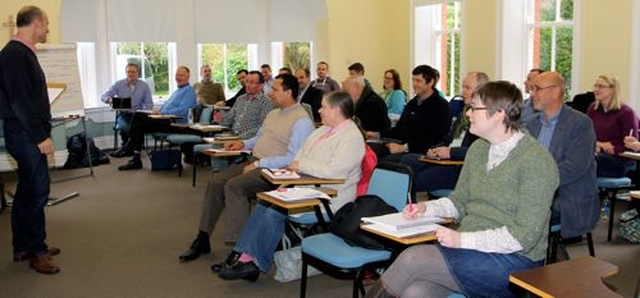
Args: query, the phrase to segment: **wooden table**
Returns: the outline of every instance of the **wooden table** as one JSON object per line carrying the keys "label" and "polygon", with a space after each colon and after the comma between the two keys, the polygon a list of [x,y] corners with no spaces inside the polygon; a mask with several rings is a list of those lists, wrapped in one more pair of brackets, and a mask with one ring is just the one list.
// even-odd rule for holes
{"label": "wooden table", "polygon": [[626,151],[621,153],[620,152],[619,156],[634,160],[640,161],[640,153],[631,151]]}
{"label": "wooden table", "polygon": [[222,152],[216,150],[221,150],[212,148],[210,149],[205,149],[204,154],[215,157],[229,157],[245,155],[250,155],[251,153],[250,152],[240,151],[226,151]]}
{"label": "wooden table", "polygon": [[170,120],[181,119],[184,117],[180,115],[175,115],[153,114],[149,114],[148,117],[152,119],[168,119]]}
{"label": "wooden table", "polygon": [[544,298],[551,297],[570,297],[574,298],[587,297],[622,297],[604,285],[602,279],[618,273],[618,267],[602,260],[592,257],[583,257],[576,259],[562,262],[540,267],[529,269],[514,273],[509,276],[509,281],[523,288],[532,293]]}
{"label": "wooden table", "polygon": [[[258,199],[283,208],[288,210],[306,208],[318,206],[321,204],[321,200],[316,198],[287,202],[273,197],[267,194],[267,192],[261,192],[256,195]],[[337,190],[330,188],[322,187],[317,189],[321,191],[334,198],[337,194]]]}
{"label": "wooden table", "polygon": [[464,163],[464,161],[457,160],[443,159],[430,158],[426,156],[419,158],[419,161],[427,163],[435,164],[445,166],[462,166]]}

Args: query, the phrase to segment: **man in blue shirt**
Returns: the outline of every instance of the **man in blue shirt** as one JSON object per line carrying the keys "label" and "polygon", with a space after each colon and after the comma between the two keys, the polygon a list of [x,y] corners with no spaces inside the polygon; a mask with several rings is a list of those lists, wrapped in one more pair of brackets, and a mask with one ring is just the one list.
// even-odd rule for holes
{"label": "man in blue shirt", "polygon": [[[133,119],[131,127],[131,136],[129,141],[123,150],[122,154],[117,154],[113,157],[124,157],[128,151],[132,152],[133,158],[126,164],[119,167],[121,171],[137,169],[142,169],[142,164],[140,156],[140,151],[144,138],[145,133],[154,132],[171,132],[184,133],[184,130],[171,126],[171,120],[167,119],[158,119],[151,117],[145,113],[135,113]],[[175,80],[178,86],[178,90],[174,91],[164,105],[158,110],[155,109],[151,111],[150,115],[172,115],[180,117],[174,121],[181,123],[187,123],[188,111],[196,105],[196,95],[194,89],[189,83],[190,71],[186,66],[179,66],[176,72]]]}
{"label": "man in blue shirt", "polygon": [[[117,81],[108,89],[104,93],[101,97],[102,102],[110,104],[112,102],[112,98],[131,98],[131,109],[132,111],[143,110],[151,110],[153,107],[153,102],[150,89],[146,82],[138,80],[139,70],[139,66],[134,63],[127,64],[125,69],[126,73],[126,78]],[[131,111],[117,111],[116,122],[116,126],[120,133],[122,140],[122,146],[124,147],[129,138],[131,122],[133,117]]]}

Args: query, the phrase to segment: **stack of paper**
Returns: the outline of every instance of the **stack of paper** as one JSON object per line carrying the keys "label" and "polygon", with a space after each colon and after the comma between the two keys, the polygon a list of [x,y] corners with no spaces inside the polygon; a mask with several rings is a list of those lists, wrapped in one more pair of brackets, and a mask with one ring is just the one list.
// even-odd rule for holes
{"label": "stack of paper", "polygon": [[295,172],[289,170],[283,169],[263,169],[262,171],[271,178],[274,179],[300,179],[300,175],[299,175]]}
{"label": "stack of paper", "polygon": [[321,191],[317,190],[313,188],[282,188],[271,191],[265,193],[270,196],[280,200],[289,202],[294,201],[305,200],[318,198],[331,199],[328,195]]}
{"label": "stack of paper", "polygon": [[444,222],[444,219],[437,217],[433,217],[419,216],[412,219],[408,219],[404,217],[402,212],[397,213],[393,213],[385,215],[373,217],[363,217],[361,220],[365,222],[372,223],[383,227],[388,230],[401,230],[414,227],[429,225]]}

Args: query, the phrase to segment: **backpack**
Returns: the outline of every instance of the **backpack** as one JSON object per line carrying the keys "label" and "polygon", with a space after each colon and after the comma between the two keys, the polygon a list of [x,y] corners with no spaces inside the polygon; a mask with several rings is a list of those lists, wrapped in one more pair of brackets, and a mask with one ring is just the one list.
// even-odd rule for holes
{"label": "backpack", "polygon": [[354,201],[348,203],[341,207],[334,215],[329,226],[329,231],[334,234],[344,239],[346,243],[352,246],[359,246],[371,249],[383,250],[387,247],[375,239],[368,236],[366,232],[360,232],[361,218],[388,214],[397,212],[399,211],[376,195],[365,195],[359,197]]}
{"label": "backpack", "polygon": [[[91,166],[96,166],[110,163],[109,159],[101,150],[96,147],[92,138],[87,139],[84,133],[77,133],[79,134],[72,135],[67,142],[68,157],[63,167],[66,169],[89,167],[89,158],[91,158]],[[87,154],[87,143],[89,150],[89,154]]]}

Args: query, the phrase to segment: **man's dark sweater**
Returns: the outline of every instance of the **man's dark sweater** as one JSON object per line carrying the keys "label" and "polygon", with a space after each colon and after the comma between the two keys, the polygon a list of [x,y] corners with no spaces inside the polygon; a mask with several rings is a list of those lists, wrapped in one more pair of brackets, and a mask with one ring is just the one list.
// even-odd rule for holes
{"label": "man's dark sweater", "polygon": [[365,86],[361,95],[355,105],[355,115],[360,121],[361,126],[363,130],[368,131],[378,132],[390,129],[390,122],[386,105],[383,99],[370,88]]}
{"label": "man's dark sweater", "polygon": [[38,144],[51,136],[51,115],[45,76],[39,64],[35,54],[29,47],[18,41],[11,39],[0,53],[0,117],[5,121],[17,121],[34,143]]}
{"label": "man's dark sweater", "polygon": [[405,107],[398,122],[391,130],[383,131],[380,137],[396,139],[408,144],[409,150],[412,153],[425,154],[428,149],[436,145],[443,143],[450,129],[452,117],[449,103],[436,92],[434,91],[432,95],[420,102],[417,96],[412,99]]}

